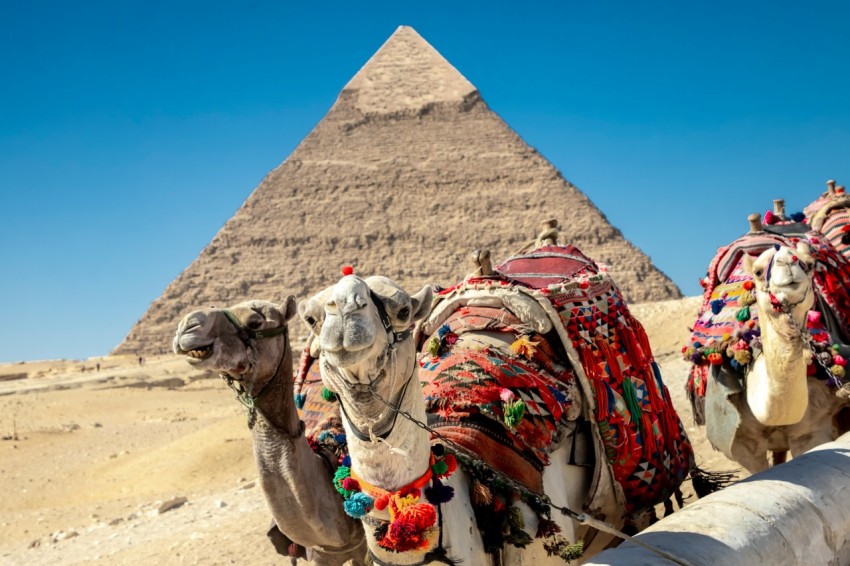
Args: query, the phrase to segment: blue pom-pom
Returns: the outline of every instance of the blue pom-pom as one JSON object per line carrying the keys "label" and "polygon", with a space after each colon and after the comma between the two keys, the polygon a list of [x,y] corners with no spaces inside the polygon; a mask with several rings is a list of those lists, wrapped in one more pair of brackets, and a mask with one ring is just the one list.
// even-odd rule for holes
{"label": "blue pom-pom", "polygon": [[351,459],[349,455],[346,455],[342,458],[341,465],[347,467],[351,467]]}
{"label": "blue pom-pom", "polygon": [[451,486],[447,486],[442,483],[438,479],[434,478],[433,485],[424,490],[424,494],[429,502],[434,505],[438,505],[450,501],[454,495],[454,490]]}
{"label": "blue pom-pom", "polygon": [[774,249],[778,251],[780,248],[781,247],[779,243],[773,245]]}
{"label": "blue pom-pom", "polygon": [[374,504],[373,498],[362,492],[354,492],[344,503],[344,511],[350,516],[354,518],[360,518],[367,514],[372,508]]}
{"label": "blue pom-pom", "polygon": [[295,395],[295,404],[297,409],[303,409],[306,399],[306,395],[302,393],[300,393]]}
{"label": "blue pom-pom", "polygon": [[805,219],[805,214],[802,212],[794,212],[790,217],[792,221],[797,222],[803,222]]}
{"label": "blue pom-pom", "polygon": [[711,309],[713,314],[719,314],[725,305],[725,299],[717,299],[710,302]]}
{"label": "blue pom-pom", "polygon": [[346,435],[344,434],[338,434],[334,436],[334,440],[339,444],[341,445],[346,443]]}
{"label": "blue pom-pom", "polygon": [[332,432],[330,431],[323,431],[319,434],[318,438],[318,442],[326,442],[334,436]]}
{"label": "blue pom-pom", "polygon": [[692,348],[698,349],[702,347],[702,346],[701,342],[695,341],[692,346],[694,347]]}
{"label": "blue pom-pom", "polygon": [[730,365],[735,371],[739,372],[743,372],[743,366],[738,361],[733,358],[730,358],[729,361]]}
{"label": "blue pom-pom", "polygon": [[438,330],[438,336],[441,338],[451,331],[450,326],[447,324],[443,324]]}

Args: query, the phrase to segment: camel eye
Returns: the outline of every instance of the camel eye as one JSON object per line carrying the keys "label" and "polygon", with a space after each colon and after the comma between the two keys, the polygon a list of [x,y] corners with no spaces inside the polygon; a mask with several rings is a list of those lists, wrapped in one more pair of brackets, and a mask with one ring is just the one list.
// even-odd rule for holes
{"label": "camel eye", "polygon": [[309,315],[305,317],[305,320],[309,326],[314,326],[316,322],[316,320],[313,316],[309,316]]}
{"label": "camel eye", "polygon": [[409,317],[410,311],[409,307],[402,307],[404,308],[400,309],[397,315],[399,319],[401,319],[405,320]]}
{"label": "camel eye", "polygon": [[256,330],[260,329],[264,321],[255,319],[248,322],[247,327],[252,330]]}
{"label": "camel eye", "polygon": [[763,270],[759,269],[760,270],[756,270],[754,273],[755,276],[760,277],[763,275]]}

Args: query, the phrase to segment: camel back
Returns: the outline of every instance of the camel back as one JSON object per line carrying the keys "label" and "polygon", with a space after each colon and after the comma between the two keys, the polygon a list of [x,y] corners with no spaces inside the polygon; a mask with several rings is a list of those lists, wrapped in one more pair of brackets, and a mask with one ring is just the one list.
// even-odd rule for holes
{"label": "camel back", "polygon": [[[850,337],[850,264],[819,232],[808,232],[793,236],[765,231],[747,234],[720,248],[711,262],[706,276],[702,282],[704,289],[703,300],[688,343],[683,349],[684,357],[691,362],[687,390],[697,424],[705,424],[704,409],[704,398],[712,367],[727,364],[742,376],[746,367],[760,351],[758,310],[753,293],[752,277],[743,269],[744,255],[756,257],[769,248],[776,245],[794,247],[801,238],[809,244],[816,263],[813,278],[816,301],[814,309],[807,320],[807,329],[811,333],[816,354],[820,361],[811,365],[809,371],[812,378],[826,380],[833,386],[841,385],[843,370],[834,369],[837,352],[844,352]],[[740,391],[741,387],[732,384],[730,392]]]}
{"label": "camel back", "polygon": [[[474,412],[471,399],[484,400],[470,429],[477,434],[484,428],[480,423],[484,417],[500,423],[506,449],[500,450],[493,466],[509,474],[517,453],[530,461],[523,448],[545,465],[546,441],[564,418],[574,418],[577,406],[592,429],[596,453],[596,469],[586,510],[607,515],[608,520],[624,520],[669,497],[686,477],[692,465],[693,452],[652,355],[645,332],[630,312],[609,274],[574,247],[545,246],[523,255],[512,257],[486,277],[472,277],[437,294],[430,317],[420,328],[422,373],[431,421],[441,431],[456,429],[458,438],[466,434],[462,417]],[[510,352],[488,346],[477,351],[466,346],[459,352],[452,344],[464,344],[462,332],[483,329],[513,332]],[[521,418],[507,418],[520,399],[527,407]],[[493,391],[477,390],[485,374],[498,374],[490,381]],[[458,397],[464,399],[457,407],[452,401]],[[620,509],[611,509],[611,501],[616,501]],[[467,395],[470,385],[475,395]]]}

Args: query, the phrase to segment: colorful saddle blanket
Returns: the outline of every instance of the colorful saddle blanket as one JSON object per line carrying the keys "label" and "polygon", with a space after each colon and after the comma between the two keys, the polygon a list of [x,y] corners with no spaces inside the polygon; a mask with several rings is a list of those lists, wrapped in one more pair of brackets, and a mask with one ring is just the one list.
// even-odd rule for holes
{"label": "colorful saddle blanket", "polygon": [[[535,471],[547,462],[548,440],[554,437],[561,418],[576,419],[578,411],[590,423],[597,451],[596,490],[591,499],[606,490],[614,492],[622,510],[633,515],[671,496],[688,474],[693,462],[693,451],[655,363],[644,329],[631,314],[609,275],[575,247],[546,246],[505,261],[490,277],[473,277],[436,295],[431,316],[422,327],[421,358],[431,417],[438,425],[464,427],[461,417],[474,416],[473,428],[482,429],[481,420],[487,418],[488,433],[498,423],[506,446],[499,453],[515,452]],[[474,333],[486,330],[508,334],[509,348],[474,348]],[[508,416],[519,399],[527,408],[518,421]],[[494,467],[504,470],[506,458],[501,456]],[[540,485],[525,478],[530,488]]]}
{"label": "colorful saddle blanket", "polygon": [[756,257],[772,245],[794,246],[802,238],[809,244],[816,262],[813,279],[817,300],[814,309],[807,318],[807,328],[812,335],[818,359],[810,367],[810,375],[839,386],[844,370],[831,369],[836,365],[833,344],[847,344],[850,337],[850,263],[817,232],[808,232],[801,238],[765,232],[742,236],[726,246],[719,248],[702,283],[704,288],[703,301],[688,343],[683,349],[683,354],[692,364],[686,388],[697,424],[704,424],[703,402],[711,366],[727,363],[734,369],[742,372],[760,350],[758,310],[753,293],[752,277],[743,268],[744,254]]}
{"label": "colorful saddle blanket", "polygon": [[335,398],[328,398],[324,391],[319,366],[318,359],[311,356],[308,347],[301,354],[295,380],[294,391],[296,404],[301,419],[304,423],[306,436],[313,451],[325,456],[322,452],[322,448],[328,450],[339,458],[347,454],[347,445],[344,430],[340,416],[340,407]]}

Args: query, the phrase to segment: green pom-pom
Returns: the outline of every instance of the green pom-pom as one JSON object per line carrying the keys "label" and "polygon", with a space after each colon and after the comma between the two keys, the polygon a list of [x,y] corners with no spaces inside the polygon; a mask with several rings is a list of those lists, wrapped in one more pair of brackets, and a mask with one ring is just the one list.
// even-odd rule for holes
{"label": "green pom-pom", "polygon": [[351,471],[350,467],[344,466],[340,466],[336,471],[334,475],[333,482],[335,489],[341,494],[346,497],[350,496],[350,491],[343,488],[342,483],[344,479],[350,477]]}
{"label": "green pom-pom", "polygon": [[562,535],[556,535],[544,540],[543,544],[544,548],[549,556],[556,556],[568,562],[582,558],[584,551],[584,540],[578,540],[575,544],[570,544]]}
{"label": "green pom-pom", "polygon": [[437,461],[431,467],[433,474],[439,476],[445,474],[447,470],[447,464],[443,461]]}
{"label": "green pom-pom", "polygon": [[737,313],[736,317],[739,322],[744,322],[750,319],[750,310],[749,306],[743,306]]}
{"label": "green pom-pom", "polygon": [[504,420],[506,425],[512,428],[516,427],[523,417],[526,409],[525,403],[521,400],[519,400],[506,405],[504,406]]}
{"label": "green pom-pom", "polygon": [[440,338],[435,336],[430,339],[428,343],[427,350],[432,357],[438,357],[440,354],[442,344]]}
{"label": "green pom-pom", "polygon": [[323,386],[321,393],[322,398],[327,402],[331,402],[336,401],[337,397],[335,393],[327,388]]}

